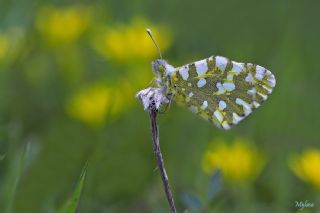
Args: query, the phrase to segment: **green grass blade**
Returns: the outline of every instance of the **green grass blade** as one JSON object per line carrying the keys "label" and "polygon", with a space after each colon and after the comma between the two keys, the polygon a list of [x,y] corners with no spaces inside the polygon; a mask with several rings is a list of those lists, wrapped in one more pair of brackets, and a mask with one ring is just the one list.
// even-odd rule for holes
{"label": "green grass blade", "polygon": [[10,164],[10,168],[5,178],[5,187],[3,196],[4,204],[3,212],[8,213],[12,212],[12,209],[14,202],[16,192],[21,176],[25,167],[25,163],[30,149],[30,145],[29,143],[22,149],[17,151],[16,156],[11,160]]}
{"label": "green grass blade", "polygon": [[66,202],[62,208],[57,212],[61,213],[75,213],[77,210],[79,203],[80,198],[84,184],[86,173],[88,165],[88,163],[87,161],[83,169],[76,187],[71,196]]}

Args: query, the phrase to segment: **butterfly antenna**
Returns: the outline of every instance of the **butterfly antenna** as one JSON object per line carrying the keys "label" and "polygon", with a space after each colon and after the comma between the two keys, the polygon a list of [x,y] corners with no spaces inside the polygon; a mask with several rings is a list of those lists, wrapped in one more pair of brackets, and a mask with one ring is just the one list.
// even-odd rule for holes
{"label": "butterfly antenna", "polygon": [[154,38],[153,37],[151,30],[149,28],[146,30],[148,34],[152,40],[155,45],[157,49],[161,59],[162,59],[162,55],[160,49],[157,44]]}

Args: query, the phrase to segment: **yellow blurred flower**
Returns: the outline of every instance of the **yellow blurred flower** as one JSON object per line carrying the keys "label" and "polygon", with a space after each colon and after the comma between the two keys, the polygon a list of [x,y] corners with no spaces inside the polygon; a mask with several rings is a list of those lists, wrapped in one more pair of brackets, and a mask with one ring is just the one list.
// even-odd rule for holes
{"label": "yellow blurred flower", "polygon": [[0,60],[2,61],[11,62],[15,59],[14,58],[18,56],[20,50],[21,44],[23,44],[25,37],[25,30],[22,28],[18,26],[10,26],[10,27],[0,32]]}
{"label": "yellow blurred flower", "polygon": [[245,182],[253,179],[259,174],[263,167],[265,162],[264,158],[254,147],[249,145],[251,143],[246,139],[236,138],[232,144],[228,144],[226,141],[222,140],[213,141],[213,147],[206,152],[203,158],[202,166],[205,173],[210,174],[216,169],[220,169],[225,179],[230,182]]}
{"label": "yellow blurred flower", "polygon": [[7,35],[3,33],[0,33],[0,59],[4,58],[6,55],[8,51],[9,47],[9,39]]}
{"label": "yellow blurred flower", "polygon": [[36,19],[36,27],[48,40],[54,44],[64,44],[69,43],[74,41],[85,31],[89,24],[91,19],[91,14],[89,9],[83,6],[78,6],[62,8],[58,8],[51,6],[47,6],[40,9],[40,10]]}
{"label": "yellow blurred flower", "polygon": [[109,89],[102,85],[94,85],[82,91],[78,94],[74,95],[71,99],[67,106],[67,112],[72,116],[86,123],[94,125],[98,125],[103,122],[107,112],[107,108],[110,103],[110,93]]}
{"label": "yellow blurred flower", "polygon": [[171,38],[170,34],[166,28],[159,26],[155,26],[142,18],[135,18],[130,24],[126,25],[120,25],[113,27],[111,27],[105,30],[95,38],[93,43],[96,50],[105,57],[115,59],[121,61],[125,61],[137,59],[150,59],[159,55],[156,48],[148,36],[146,32],[146,28],[151,28],[156,39],[162,51],[164,51],[170,46],[171,42]]}
{"label": "yellow blurred flower", "polygon": [[134,96],[135,90],[133,89],[131,84],[127,81],[123,80],[118,83],[118,87],[113,89],[112,103],[113,103],[110,107],[110,114],[111,118],[116,118],[119,114],[123,112],[128,108],[136,101]]}
{"label": "yellow blurred flower", "polygon": [[76,94],[68,101],[66,106],[66,110],[69,115],[82,122],[92,126],[98,126],[104,123],[107,116],[110,116],[110,120],[114,119],[122,112],[131,105],[133,100],[134,100],[133,91],[128,83],[122,82],[122,87],[118,89],[104,86],[106,85],[96,84],[86,88]]}
{"label": "yellow blurred flower", "polygon": [[289,160],[289,165],[293,172],[302,180],[306,182],[319,189],[320,189],[320,150],[318,149],[306,149],[300,156],[298,155],[293,155]]}

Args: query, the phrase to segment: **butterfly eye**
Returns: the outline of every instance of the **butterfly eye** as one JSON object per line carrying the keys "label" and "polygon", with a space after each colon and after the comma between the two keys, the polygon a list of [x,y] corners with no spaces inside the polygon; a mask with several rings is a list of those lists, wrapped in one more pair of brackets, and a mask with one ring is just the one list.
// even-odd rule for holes
{"label": "butterfly eye", "polygon": [[159,65],[158,67],[158,71],[161,73],[164,73],[165,71],[165,69],[163,65]]}

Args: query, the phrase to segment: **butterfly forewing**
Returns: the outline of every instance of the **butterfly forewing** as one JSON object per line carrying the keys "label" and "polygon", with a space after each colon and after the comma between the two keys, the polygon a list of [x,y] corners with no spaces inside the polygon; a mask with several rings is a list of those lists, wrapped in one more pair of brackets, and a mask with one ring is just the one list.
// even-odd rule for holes
{"label": "butterfly forewing", "polygon": [[174,88],[175,98],[177,102],[186,106],[193,112],[199,115],[219,127],[229,130],[231,126],[236,124],[251,113],[254,109],[259,107],[272,91],[275,85],[275,77],[270,71],[260,66],[249,63],[241,63],[233,61],[221,56],[214,56],[176,68],[171,77],[171,81]]}

